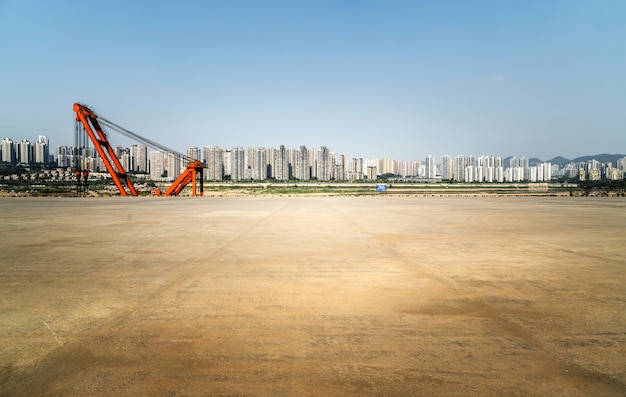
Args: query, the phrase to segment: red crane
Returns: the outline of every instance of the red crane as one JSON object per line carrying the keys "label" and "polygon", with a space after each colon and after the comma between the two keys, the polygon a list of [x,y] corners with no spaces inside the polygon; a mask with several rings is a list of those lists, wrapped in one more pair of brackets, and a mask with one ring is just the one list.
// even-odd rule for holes
{"label": "red crane", "polygon": [[[77,141],[83,140],[78,132],[81,125],[85,133],[90,139],[122,196],[132,195],[137,197],[138,193],[131,180],[117,157],[102,128],[103,125],[145,144],[150,147],[173,153],[177,156],[188,161],[187,167],[164,193],[164,196],[177,195],[192,181],[192,195],[197,196],[196,181],[200,179],[200,195],[203,195],[203,174],[204,164],[199,160],[190,158],[148,139],[142,137],[98,115],[91,109],[84,105],[75,102],[74,109],[77,125]],[[83,142],[82,145],[77,143],[78,147],[85,146]]]}

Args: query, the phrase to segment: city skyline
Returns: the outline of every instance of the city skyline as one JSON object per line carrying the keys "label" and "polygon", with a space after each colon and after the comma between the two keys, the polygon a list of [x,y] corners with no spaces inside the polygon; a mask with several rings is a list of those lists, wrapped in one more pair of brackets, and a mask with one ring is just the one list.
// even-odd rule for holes
{"label": "city skyline", "polygon": [[[522,155],[544,159],[560,156],[572,158],[590,153],[626,152],[626,96],[626,78],[622,72],[626,64],[626,27],[619,18],[626,12],[626,2],[572,0],[509,2],[488,1],[464,2],[377,1],[225,2],[186,1],[184,8],[172,2],[80,3],[80,8],[68,1],[45,3],[10,0],[0,3],[0,45],[4,50],[0,69],[0,136],[45,135],[58,144],[71,135],[73,118],[70,109],[74,102],[86,103],[111,120],[182,153],[189,144],[206,142],[221,147],[249,146],[330,147],[341,153],[352,153],[368,158],[422,159],[429,154],[479,153],[505,156]],[[105,29],[84,16],[96,15],[107,23]]]}
{"label": "city skyline", "polygon": [[[609,155],[614,156],[621,156],[621,152],[613,152],[608,150],[605,150],[592,154],[585,152],[573,157],[568,157],[558,153],[554,156],[550,158],[542,158],[523,153],[503,154],[487,154],[483,152],[477,152],[479,156],[500,157],[504,159],[512,157],[515,158],[527,158],[542,162],[546,162],[559,158],[563,158],[572,161],[578,158],[593,156]],[[422,158],[399,158],[384,156],[367,157],[356,154],[353,156],[350,151],[343,153],[333,151],[338,153],[366,159],[378,159],[391,158],[395,160],[408,161],[424,161],[428,156],[432,156],[436,159],[447,155],[454,156],[459,155],[476,156],[476,154],[466,151],[459,153],[453,153],[449,151],[436,154],[426,151],[428,153]],[[23,141],[27,141],[34,146],[42,137],[46,140],[48,147],[55,148],[61,146],[70,147],[74,146],[74,143],[70,144],[65,143],[57,145],[50,146],[49,141],[49,137],[45,135],[37,135],[38,138],[32,140],[24,137],[16,139],[8,136],[0,137],[3,140],[11,140],[13,143],[18,144]],[[187,146],[181,151],[177,150],[173,152],[186,156],[187,149],[193,147],[200,148],[213,147],[218,147],[226,150],[238,147],[250,148],[254,147],[273,148],[278,148],[285,145],[281,144],[273,146],[265,146],[237,145],[230,147],[224,147],[209,144],[204,146],[196,145],[191,145]],[[126,137],[119,140],[126,143],[122,144],[110,139],[112,146],[128,149],[135,145],[142,145],[138,142],[130,142]],[[294,147],[299,147],[303,146],[307,147],[316,148],[315,146],[303,145],[294,145]],[[159,149],[148,147],[152,151],[156,151]],[[331,147],[328,145],[322,145],[318,147]],[[202,155],[198,159],[202,160]]]}
{"label": "city skyline", "polygon": [[[154,150],[143,144],[136,144],[125,148],[121,146],[112,147],[124,170],[131,173],[149,174],[151,180],[173,180],[187,167],[185,158],[201,160],[205,163],[204,180],[325,180],[374,180],[385,175],[393,175],[405,178],[418,178],[431,181],[444,180],[459,182],[542,182],[557,177],[599,180],[603,178],[615,180],[623,179],[626,172],[626,156],[622,155],[608,162],[595,159],[581,162],[570,162],[564,166],[526,157],[516,157],[460,155],[441,155],[439,164],[433,155],[428,155],[423,160],[401,160],[390,158],[366,159],[333,152],[329,147],[309,148],[303,145],[298,148],[276,147],[245,147],[222,148],[215,146],[189,146],[185,154],[162,150]],[[26,138],[16,143],[5,137],[0,144],[0,158],[3,162],[31,164],[56,162],[57,167],[87,170],[91,172],[102,172],[105,168],[95,149],[89,145],[80,147],[62,145],[56,146],[55,155],[49,155],[49,138],[40,135],[33,146]]]}

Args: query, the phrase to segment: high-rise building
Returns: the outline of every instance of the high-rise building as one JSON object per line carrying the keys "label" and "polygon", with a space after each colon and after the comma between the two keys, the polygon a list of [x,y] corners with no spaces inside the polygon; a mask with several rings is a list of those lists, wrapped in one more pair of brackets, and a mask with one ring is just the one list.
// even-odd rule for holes
{"label": "high-rise building", "polygon": [[121,156],[119,157],[121,164],[124,169],[124,170],[129,171],[134,169],[134,165],[133,162],[134,158],[131,158],[130,151],[128,148],[124,148],[121,153]]}
{"label": "high-rise building", "polygon": [[200,149],[196,146],[191,146],[187,148],[186,154],[189,159],[197,160],[201,160],[201,156]]}
{"label": "high-rise building", "polygon": [[475,181],[476,179],[475,167],[472,165],[467,165],[464,170],[464,182],[466,182],[470,183]]}
{"label": "high-rise building", "polygon": [[494,181],[501,183],[504,181],[504,170],[502,166],[498,166],[500,167],[494,167]]}
{"label": "high-rise building", "polygon": [[402,177],[408,177],[416,175],[416,169],[414,161],[399,160],[394,160],[395,165],[394,166],[397,175],[399,175]]}
{"label": "high-rise building", "polygon": [[368,180],[377,180],[379,174],[378,173],[377,167],[375,165],[371,165],[367,167],[367,176]]}
{"label": "high-rise building", "polygon": [[338,156],[338,162],[336,166],[336,177],[335,175],[336,180],[343,181],[348,180],[349,169],[350,159],[348,155],[347,154],[343,154]]}
{"label": "high-rise building", "polygon": [[150,162],[149,166],[150,174],[150,179],[157,181],[164,180],[165,176],[165,153],[162,151],[151,151],[150,154]]}
{"label": "high-rise building", "polygon": [[70,166],[71,161],[69,156],[70,152],[69,148],[66,146],[57,146],[55,155],[56,159],[57,166],[62,168],[66,168]]}
{"label": "high-rise building", "polygon": [[363,158],[353,158],[352,161],[351,179],[354,180],[360,180],[364,179],[363,160]]}
{"label": "high-rise building", "polygon": [[261,147],[248,148],[249,157],[248,160],[248,165],[249,165],[251,174],[250,175],[251,179],[256,180],[267,180],[267,159],[266,152],[265,148]]}
{"label": "high-rise building", "polygon": [[378,170],[379,175],[388,174],[393,174],[393,175],[397,174],[397,171],[395,167],[395,161],[391,158],[384,158],[380,160],[379,159]]}
{"label": "high-rise building", "polygon": [[277,149],[273,147],[269,147],[265,149],[266,155],[266,173],[267,179],[270,179],[275,178],[276,170],[276,155]]}
{"label": "high-rise building", "polygon": [[232,180],[232,150],[227,149],[223,149],[222,151],[223,161],[223,179]]}
{"label": "high-rise building", "polygon": [[[69,148],[70,154],[70,167],[88,171],[91,172],[98,172],[101,170],[106,170],[103,160],[99,157],[98,153],[94,148],[87,146],[73,146]],[[122,155],[121,146],[120,148],[120,154],[117,158],[121,160]]]}
{"label": "high-rise building", "polygon": [[425,177],[429,179],[434,179],[436,176],[436,168],[434,158],[432,155],[428,155],[425,160],[425,171],[426,173]]}
{"label": "high-rise building", "polygon": [[522,175],[522,180],[528,180],[529,178],[530,167],[529,163],[529,159],[525,157],[521,157],[519,161],[519,165],[522,169],[523,177]]}
{"label": "high-rise building", "polygon": [[486,166],[488,167],[483,167],[483,181],[490,183],[494,181],[495,174],[495,170],[493,166]]}
{"label": "high-rise building", "polygon": [[289,179],[296,179],[296,165],[298,162],[298,158],[300,151],[300,149],[292,148],[286,148],[287,155],[288,159],[289,175]]}
{"label": "high-rise building", "polygon": [[317,178],[316,156],[316,149],[314,148],[308,148],[307,151],[308,171],[307,171],[309,175],[309,179],[313,179]]}
{"label": "high-rise building", "polygon": [[625,172],[626,172],[626,157],[624,157],[622,158],[617,160],[617,168],[622,171]]}
{"label": "high-rise building", "polygon": [[552,178],[552,167],[551,163],[547,162],[541,164],[542,168],[543,178],[542,180],[548,182],[546,181],[550,181]]}
{"label": "high-rise building", "polygon": [[[186,155],[187,159],[184,159],[183,166],[186,167],[189,163],[192,160],[197,161],[201,161],[202,158],[200,148],[196,146],[190,146],[187,148]],[[196,178],[200,179],[200,175],[196,175]],[[204,175],[202,177],[206,178]]]}
{"label": "high-rise building", "polygon": [[28,164],[32,163],[32,151],[33,153],[31,142],[23,138],[18,144],[18,162],[24,164]]}
{"label": "high-rise building", "polygon": [[462,155],[458,155],[454,158],[453,171],[453,177],[454,181],[460,182],[464,182],[465,180],[466,157]]}
{"label": "high-rise building", "polygon": [[245,153],[243,147],[238,146],[231,149],[231,180],[236,181],[245,179],[245,169],[246,171],[245,162]]}
{"label": "high-rise building", "polygon": [[465,182],[478,182],[477,175],[478,162],[476,160],[476,156],[470,155],[465,158]]}
{"label": "high-rise building", "polygon": [[1,143],[2,153],[2,162],[14,163],[18,160],[16,155],[14,142],[9,138],[4,138]]}
{"label": "high-rise building", "polygon": [[310,170],[311,168],[309,164],[309,152],[306,146],[300,146],[300,148],[296,154],[296,165],[295,178],[299,180],[309,180],[311,175]]}
{"label": "high-rise building", "polygon": [[39,163],[46,164],[50,162],[49,145],[49,141],[47,137],[42,135],[39,135],[37,140],[35,144],[34,157],[34,162]]}
{"label": "high-rise building", "polygon": [[494,181],[497,182],[502,183],[504,180],[504,174],[503,159],[500,157],[495,157],[494,160]]}
{"label": "high-rise building", "polygon": [[246,164],[245,175],[245,179],[251,179],[252,177],[252,171],[253,151],[253,147],[249,147],[246,149],[245,166]]}
{"label": "high-rise building", "polygon": [[[124,151],[124,147],[123,147],[119,145],[113,148],[115,155],[118,159],[121,158],[122,155]],[[86,146],[82,148],[87,148]]]}
{"label": "high-rise building", "polygon": [[217,146],[205,146],[203,149],[203,154],[205,166],[204,177],[207,180],[222,180],[224,176],[224,164],[223,153],[222,149]]}
{"label": "high-rise building", "polygon": [[477,181],[482,182],[493,182],[494,176],[494,170],[495,158],[488,156],[478,156],[476,168],[481,170],[477,172]]}
{"label": "high-rise building", "polygon": [[289,161],[287,151],[282,144],[275,152],[274,168],[273,173],[273,177],[277,180],[289,180]]}
{"label": "high-rise building", "polygon": [[508,167],[504,169],[504,181],[508,182],[512,182],[513,180],[513,168],[509,167]]}
{"label": "high-rise building", "polygon": [[146,173],[149,171],[148,150],[147,146],[143,145],[131,145],[130,150],[131,163],[133,166],[131,170],[138,173]]}
{"label": "high-rise building", "polygon": [[164,157],[164,167],[167,173],[167,180],[171,181],[176,179],[181,173],[183,168],[187,168],[183,166],[183,159],[178,155],[174,153],[170,152],[165,152]]}
{"label": "high-rise building", "polygon": [[482,167],[477,166],[475,167],[474,168],[474,181],[476,182],[480,182],[484,181],[484,168]]}
{"label": "high-rise building", "polygon": [[411,170],[410,175],[413,176],[419,176],[420,169],[422,168],[422,164],[421,161],[417,161],[417,160],[411,162]]}
{"label": "high-rise building", "polygon": [[326,146],[322,146],[316,153],[316,176],[318,180],[322,180],[327,181],[332,179],[331,176],[331,159],[330,152]]}
{"label": "high-rise building", "polygon": [[454,164],[450,155],[444,155],[441,159],[441,176],[442,180],[452,180],[453,176]]}
{"label": "high-rise building", "polygon": [[[588,175],[592,170],[600,170],[600,163],[598,160],[592,159],[587,162],[587,171]],[[595,177],[595,173],[594,171],[594,175]]]}

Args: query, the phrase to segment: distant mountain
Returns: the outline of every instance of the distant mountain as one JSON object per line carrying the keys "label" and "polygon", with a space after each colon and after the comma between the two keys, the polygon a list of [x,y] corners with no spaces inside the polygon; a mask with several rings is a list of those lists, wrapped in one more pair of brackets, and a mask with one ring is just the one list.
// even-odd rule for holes
{"label": "distant mountain", "polygon": [[576,162],[586,162],[593,159],[603,163],[610,162],[614,164],[612,165],[616,165],[617,160],[626,156],[622,154],[598,154],[600,155],[590,156],[585,156],[576,158],[571,161]]}
{"label": "distant mountain", "polygon": [[626,157],[624,154],[600,154],[596,155],[591,155],[578,157],[571,160],[558,156],[552,159],[547,161],[548,162],[561,166],[571,163],[575,163],[586,162],[594,159],[602,163],[606,163],[609,162],[616,166],[617,160]]}
{"label": "distant mountain", "polygon": [[558,156],[548,161],[546,161],[554,165],[559,165],[557,166],[562,167],[571,162],[571,160],[565,158],[560,156]]}
{"label": "distant mountain", "polygon": [[[615,167],[617,164],[617,160],[626,157],[626,155],[622,154],[600,154],[596,155],[591,155],[578,157],[574,159],[568,159],[561,156],[558,156],[546,161],[536,158],[529,158],[529,165],[534,166],[546,162],[562,167],[570,163],[586,162],[590,160],[594,159],[602,163],[611,162]],[[508,167],[509,161],[513,156],[509,156],[505,158],[503,160],[505,167]]]}

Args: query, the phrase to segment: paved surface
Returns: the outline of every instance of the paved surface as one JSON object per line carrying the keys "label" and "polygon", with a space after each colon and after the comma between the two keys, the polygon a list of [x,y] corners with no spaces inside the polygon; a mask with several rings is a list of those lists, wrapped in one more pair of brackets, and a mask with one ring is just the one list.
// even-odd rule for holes
{"label": "paved surface", "polygon": [[507,395],[626,396],[626,199],[570,198],[395,198],[375,197],[51,199],[0,198],[0,395],[95,396],[313,395]]}

